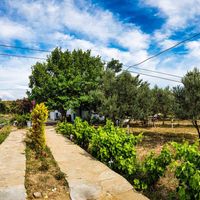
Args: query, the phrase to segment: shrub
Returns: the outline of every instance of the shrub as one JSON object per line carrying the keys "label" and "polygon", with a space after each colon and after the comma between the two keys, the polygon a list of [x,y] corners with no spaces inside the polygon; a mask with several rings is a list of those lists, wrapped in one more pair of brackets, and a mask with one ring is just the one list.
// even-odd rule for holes
{"label": "shrub", "polygon": [[105,126],[103,127],[99,127],[96,134],[93,134],[90,142],[89,151],[92,155],[109,166],[116,171],[122,174],[126,177],[128,178],[130,176],[134,173],[135,173],[136,168],[136,151],[134,146],[141,140],[141,135],[139,136],[135,136],[127,134],[125,130],[121,128],[115,127],[113,123],[112,122],[108,120]]}
{"label": "shrub", "polygon": [[27,126],[27,121],[31,120],[30,119],[30,114],[26,114],[22,115],[15,115],[11,120],[12,123],[16,122],[16,126],[19,128],[23,128],[23,127]]}
{"label": "shrub", "polygon": [[165,145],[162,149],[160,154],[158,155],[151,153],[145,158],[143,162],[138,161],[136,156],[135,145],[142,140],[142,135],[136,136],[129,134],[127,134],[125,130],[115,126],[111,121],[108,121],[104,127],[100,127],[96,129],[88,124],[87,122],[83,122],[77,117],[74,124],[64,123],[58,124],[57,129],[59,132],[68,136],[73,135],[75,142],[85,148],[95,157],[125,177],[131,182],[132,182],[135,188],[141,190],[146,190],[151,189],[164,174],[168,166],[172,163],[175,168],[175,175],[179,182],[179,186],[176,188],[180,199],[189,199],[200,200],[200,151],[199,142],[189,145],[188,143],[180,144],[173,142],[172,145]]}
{"label": "shrub", "polygon": [[176,177],[179,181],[179,185],[177,188],[178,194],[180,198],[181,199],[185,200],[186,199],[192,199],[199,200],[200,198],[200,159],[199,142],[195,142],[197,143],[191,145],[186,142],[183,144],[179,144],[174,142],[172,144],[176,151],[175,154],[175,160],[181,161],[177,163],[177,167],[175,171],[175,175]]}
{"label": "shrub", "polygon": [[60,171],[61,172],[57,172],[54,176],[56,180],[63,180],[65,178],[65,174],[64,173]]}
{"label": "shrub", "polygon": [[34,109],[31,114],[32,124],[31,135],[34,145],[39,148],[44,149],[46,145],[45,132],[44,127],[44,123],[46,122],[48,115],[48,111],[44,104],[45,103],[40,103],[42,104],[37,104],[35,108]]}
{"label": "shrub", "polygon": [[134,146],[141,140],[142,136],[135,136],[127,134],[125,130],[120,128],[116,128],[112,122],[108,120],[105,126],[97,129],[91,126],[86,122],[82,122],[80,118],[77,117],[75,121],[74,125],[67,123],[59,123],[57,127],[58,132],[68,136],[68,137],[72,134],[74,137],[74,141],[81,146],[86,149],[95,157],[101,161],[108,165],[113,169],[121,173],[126,176],[128,176],[134,172],[135,168],[136,154]]}
{"label": "shrub", "polygon": [[70,137],[71,134],[75,135],[74,134],[74,130],[75,132],[74,127],[72,124],[64,122],[61,122],[57,124],[56,131],[62,134],[68,136],[66,137]]}
{"label": "shrub", "polygon": [[163,176],[166,170],[168,165],[172,162],[173,157],[167,144],[162,149],[161,153],[159,155],[155,155],[155,153],[151,152],[145,159],[142,163],[138,163],[137,169],[136,176],[133,181],[133,184],[136,189],[140,190],[144,190],[148,189],[152,186],[154,186],[159,179],[159,178]]}

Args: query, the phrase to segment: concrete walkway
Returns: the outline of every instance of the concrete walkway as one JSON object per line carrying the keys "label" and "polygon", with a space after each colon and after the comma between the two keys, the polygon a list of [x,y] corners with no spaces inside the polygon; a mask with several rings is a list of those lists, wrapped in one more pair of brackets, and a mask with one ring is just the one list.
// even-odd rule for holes
{"label": "concrete walkway", "polygon": [[96,160],[81,148],[62,136],[63,135],[56,134],[55,129],[51,127],[46,127],[47,144],[51,150],[53,155],[59,166],[62,172],[66,173],[68,184],[69,184],[70,194],[72,200],[147,200],[147,198],[140,194],[134,191],[132,186],[123,177],[116,173],[100,162]]}
{"label": "concrete walkway", "polygon": [[25,200],[26,198],[26,191],[24,186],[25,170],[26,161],[25,158],[25,144],[23,143],[23,139],[25,135],[25,131],[23,130],[19,130],[11,132],[7,139],[0,145],[0,200]]}

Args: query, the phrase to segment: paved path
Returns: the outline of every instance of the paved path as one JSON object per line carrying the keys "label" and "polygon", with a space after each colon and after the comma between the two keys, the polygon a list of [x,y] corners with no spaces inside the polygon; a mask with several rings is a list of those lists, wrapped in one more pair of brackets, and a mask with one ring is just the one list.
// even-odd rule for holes
{"label": "paved path", "polygon": [[58,164],[62,172],[64,172],[67,176],[67,180],[69,185],[70,191],[70,195],[72,200],[147,200],[147,198],[140,194],[134,191],[132,186],[121,176],[113,171],[103,164],[92,157],[80,147],[72,143],[61,135],[55,133],[55,129],[51,127],[47,127],[46,130],[47,140],[47,144],[50,148],[54,157]]}
{"label": "paved path", "polygon": [[23,130],[19,130],[11,132],[7,139],[0,145],[0,200],[25,200],[26,196],[26,191],[24,186],[25,168],[26,161],[25,158],[25,144],[23,143],[23,139],[25,135],[25,131]]}

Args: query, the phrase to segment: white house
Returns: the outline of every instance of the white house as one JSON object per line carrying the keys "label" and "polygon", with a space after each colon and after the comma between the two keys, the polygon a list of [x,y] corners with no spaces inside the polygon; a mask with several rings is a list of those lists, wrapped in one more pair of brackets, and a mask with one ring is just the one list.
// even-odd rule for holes
{"label": "white house", "polygon": [[[61,118],[61,113],[57,110],[53,111],[52,110],[49,114],[50,121],[51,120],[55,121]],[[75,119],[76,115],[70,108],[68,111],[67,109],[66,116],[68,120],[73,122]]]}
{"label": "white house", "polygon": [[49,118],[54,121],[59,119],[61,117],[61,113],[57,110],[53,111],[52,110],[49,114]]}

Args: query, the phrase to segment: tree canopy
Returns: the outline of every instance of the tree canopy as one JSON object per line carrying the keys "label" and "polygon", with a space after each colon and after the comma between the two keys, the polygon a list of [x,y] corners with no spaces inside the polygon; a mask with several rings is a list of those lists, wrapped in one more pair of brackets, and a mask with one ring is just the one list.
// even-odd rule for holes
{"label": "tree canopy", "polygon": [[196,68],[192,71],[187,73],[182,80],[183,86],[174,87],[172,91],[169,87],[163,88],[156,86],[151,90],[149,84],[145,82],[138,76],[133,76],[129,71],[122,71],[124,65],[118,60],[113,59],[106,63],[102,61],[101,57],[97,56],[92,56],[90,50],[85,51],[79,50],[75,50],[71,52],[67,50],[63,52],[60,48],[56,48],[48,57],[46,62],[39,62],[32,66],[32,73],[30,77],[28,96],[32,100],[36,100],[37,103],[44,102],[50,110],[59,110],[65,117],[67,109],[78,110],[92,110],[101,114],[115,121],[117,119],[122,120],[127,118],[138,119],[146,122],[151,115],[161,113],[163,117],[163,123],[165,118],[171,116],[183,119],[191,119],[199,134],[198,120],[200,117],[200,71]]}
{"label": "tree canopy", "polygon": [[182,82],[184,86],[183,90],[184,94],[184,99],[183,97],[184,103],[184,112],[187,113],[189,119],[192,119],[192,122],[195,127],[196,128],[200,139],[200,131],[198,123],[198,121],[200,118],[200,71],[196,68],[194,68],[194,70],[189,72],[183,77]]}
{"label": "tree canopy", "polygon": [[51,109],[56,109],[60,111],[63,115],[69,109],[76,109],[82,107],[90,107],[94,102],[95,98],[93,93],[97,88],[101,79],[102,74],[104,65],[99,56],[92,56],[90,51],[75,50],[71,52],[67,50],[63,52],[60,48],[56,48],[47,59],[47,62],[41,63],[36,63],[32,68],[32,75],[29,77],[30,79],[29,87],[32,89],[28,92],[29,98],[34,99],[39,103],[42,102],[46,102],[47,106]]}

